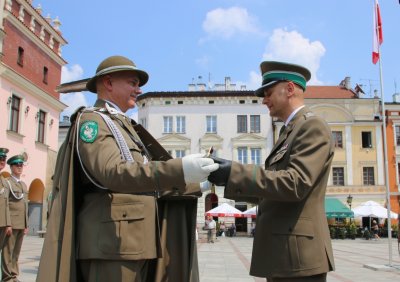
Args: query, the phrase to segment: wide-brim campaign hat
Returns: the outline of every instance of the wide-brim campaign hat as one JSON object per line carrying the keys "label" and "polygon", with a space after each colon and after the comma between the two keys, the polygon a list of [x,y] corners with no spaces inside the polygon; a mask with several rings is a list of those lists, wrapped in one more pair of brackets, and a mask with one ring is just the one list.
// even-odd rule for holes
{"label": "wide-brim campaign hat", "polygon": [[144,71],[137,68],[134,62],[125,57],[121,56],[111,56],[102,61],[99,65],[96,70],[96,74],[87,82],[86,87],[88,90],[94,93],[97,93],[96,85],[96,81],[98,77],[108,74],[116,72],[125,71],[131,71],[135,72],[138,76],[140,81],[139,86],[142,86],[146,84],[150,76]]}
{"label": "wide-brim campaign hat", "polygon": [[17,155],[13,156],[7,160],[7,164],[9,165],[13,165],[21,163],[24,163],[25,159],[23,155]]}
{"label": "wide-brim campaign hat", "polygon": [[10,151],[6,148],[0,148],[0,157],[6,157],[8,152]]}
{"label": "wide-brim campaign hat", "polygon": [[260,88],[255,91],[255,95],[259,97],[264,97],[264,90],[275,85],[276,84],[283,81],[291,81],[301,87],[305,92],[306,86],[306,82],[310,80],[311,76],[310,71],[306,68],[302,66],[283,62],[271,61],[263,61],[260,65],[262,76],[262,84]]}

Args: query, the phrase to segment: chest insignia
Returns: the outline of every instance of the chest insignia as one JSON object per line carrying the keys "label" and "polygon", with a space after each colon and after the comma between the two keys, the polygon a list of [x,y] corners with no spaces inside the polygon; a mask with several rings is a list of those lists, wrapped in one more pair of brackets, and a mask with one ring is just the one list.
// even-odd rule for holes
{"label": "chest insignia", "polygon": [[87,121],[83,123],[80,128],[80,139],[87,143],[93,143],[97,137],[98,133],[98,123],[94,121]]}

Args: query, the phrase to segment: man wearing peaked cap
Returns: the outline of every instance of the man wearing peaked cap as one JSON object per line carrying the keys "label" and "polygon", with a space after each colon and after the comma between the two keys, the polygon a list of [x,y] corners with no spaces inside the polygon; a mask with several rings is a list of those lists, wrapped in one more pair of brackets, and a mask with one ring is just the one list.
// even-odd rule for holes
{"label": "man wearing peaked cap", "polygon": [[214,158],[214,161],[220,164],[219,169],[209,175],[209,181],[219,186],[225,186],[224,197],[240,201],[253,202],[259,206],[256,222],[257,227],[254,236],[250,275],[268,278],[267,282],[310,281],[326,281],[327,272],[334,270],[334,261],[329,232],[324,209],[324,202],[327,183],[334,154],[334,144],[329,126],[323,119],[314,115],[304,104],[304,94],[307,82],[311,77],[310,73],[305,67],[283,62],[267,61],[261,63],[262,85],[254,94],[263,98],[263,104],[267,106],[271,116],[279,119],[283,124],[281,133],[265,162],[265,168],[254,165],[245,165],[232,161]]}
{"label": "man wearing peaked cap", "polygon": [[[197,256],[194,240],[197,198],[201,193],[198,183],[206,180],[210,172],[218,168],[214,161],[199,154],[188,155],[182,158],[172,159],[165,149],[142,127],[125,115],[126,111],[136,106],[136,96],[142,93],[141,87],[148,81],[148,74],[138,68],[130,59],[120,56],[113,56],[101,61],[94,76],[87,82],[87,89],[97,94],[97,100],[92,108],[79,109],[71,118],[71,125],[65,142],[60,149],[55,170],[53,193],[48,225],[40,263],[37,281],[75,281],[81,276],[86,281],[198,281]],[[71,201],[67,201],[68,197],[79,200],[79,210]],[[58,244],[72,244],[73,248],[61,248]],[[171,234],[182,236],[183,240],[176,240]],[[59,210],[68,210],[64,219]],[[62,240],[52,236],[64,231],[60,236]],[[166,201],[173,195],[175,201]],[[71,262],[70,257],[78,259]],[[72,184],[68,179],[75,179]],[[63,264],[64,260],[72,263]],[[71,226],[70,221],[77,223]]]}
{"label": "man wearing peaked cap", "polygon": [[11,176],[5,180],[9,189],[9,207],[12,231],[2,250],[2,281],[18,281],[19,269],[18,261],[24,236],[28,230],[28,189],[26,184],[21,179],[25,158],[21,155],[14,155],[7,162],[10,166]]}
{"label": "man wearing peaked cap", "polygon": [[[4,177],[0,174],[0,249],[2,249],[8,238],[11,234],[12,230],[11,226],[11,222],[9,208],[9,188]],[[7,154],[10,151],[6,148],[0,148],[0,172],[3,170],[6,164]]]}

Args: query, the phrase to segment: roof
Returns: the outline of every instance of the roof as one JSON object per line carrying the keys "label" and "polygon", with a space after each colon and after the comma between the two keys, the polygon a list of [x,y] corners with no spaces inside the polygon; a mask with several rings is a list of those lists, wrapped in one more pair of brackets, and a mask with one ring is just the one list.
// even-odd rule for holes
{"label": "roof", "polygon": [[[165,98],[206,97],[254,97],[255,99],[259,99],[254,94],[255,92],[250,90],[220,91],[212,91],[208,90],[206,91],[190,91],[152,92],[147,92],[142,94],[138,96],[137,100],[139,101],[148,98]],[[308,99],[359,99],[358,95],[351,89],[347,89],[341,86],[308,86],[305,93],[305,98]]]}

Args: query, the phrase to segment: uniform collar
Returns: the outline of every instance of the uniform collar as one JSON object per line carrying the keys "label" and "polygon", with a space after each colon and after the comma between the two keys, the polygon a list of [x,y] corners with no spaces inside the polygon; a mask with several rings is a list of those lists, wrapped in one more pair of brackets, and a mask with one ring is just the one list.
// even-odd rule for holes
{"label": "uniform collar", "polygon": [[298,112],[303,108],[306,106],[304,105],[303,105],[299,107],[292,112],[289,116],[285,122],[285,125],[286,127],[293,118],[296,114]]}
{"label": "uniform collar", "polygon": [[13,175],[11,175],[11,176],[18,184],[21,180],[16,177]]}

